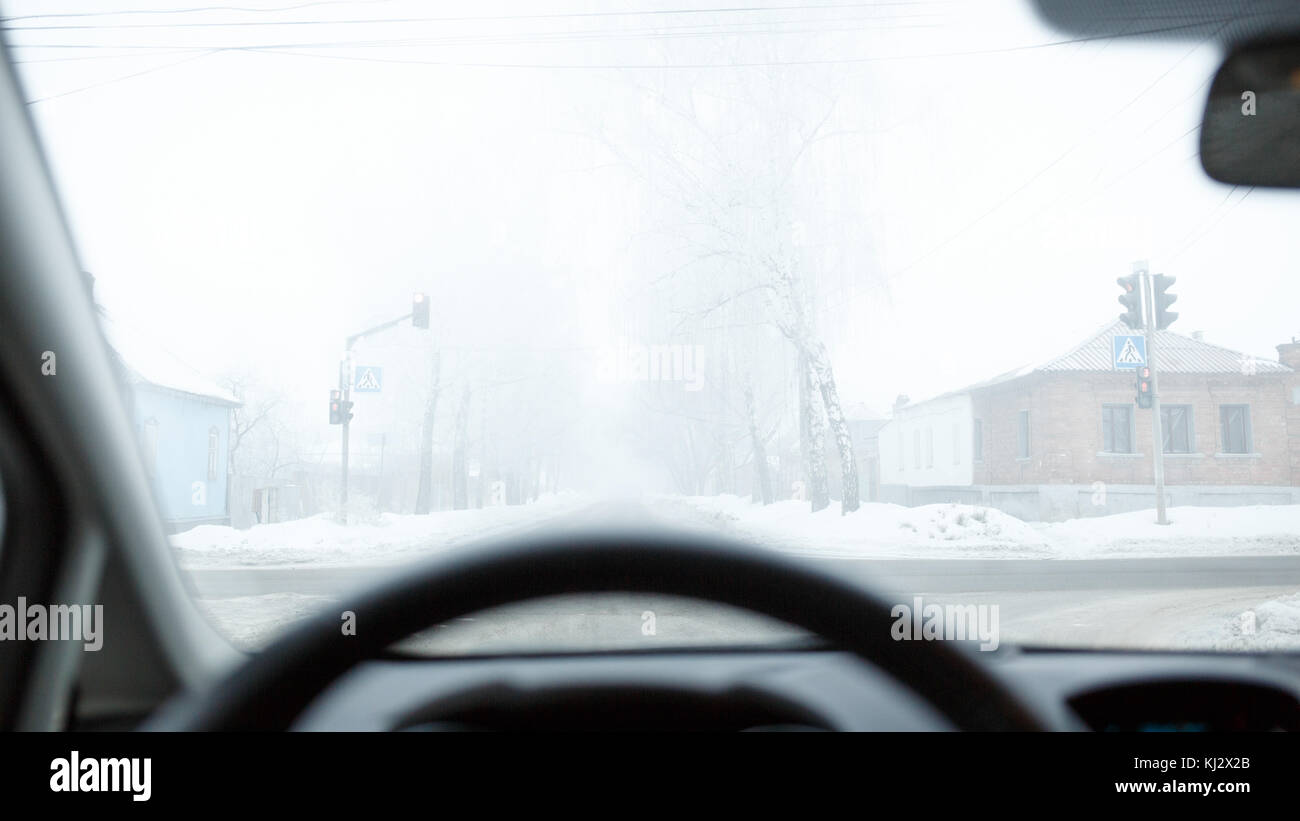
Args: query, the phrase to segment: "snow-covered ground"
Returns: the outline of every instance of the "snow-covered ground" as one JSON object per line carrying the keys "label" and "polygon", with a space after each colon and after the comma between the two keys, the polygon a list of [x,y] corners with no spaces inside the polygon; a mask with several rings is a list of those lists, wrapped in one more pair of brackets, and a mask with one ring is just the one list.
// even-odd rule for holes
{"label": "snow-covered ground", "polygon": [[[1150,557],[1300,555],[1300,506],[1261,506],[1230,508],[1172,507],[1168,527],[1154,524],[1151,510],[1053,524],[1027,523],[992,508],[947,504],[912,508],[872,503],[845,517],[834,507],[811,515],[805,503],[789,501],[761,507],[736,496],[715,497],[659,497],[648,500],[650,509],[667,524],[731,533],[750,543],[812,557],[904,559],[1028,559],[1073,560]],[[332,606],[339,595],[315,595],[317,588],[295,582],[302,567],[337,568],[393,564],[462,545],[476,539],[536,527],[547,520],[579,512],[593,503],[588,497],[565,493],[525,505],[408,516],[385,514],[372,523],[343,527],[327,516],[242,530],[202,526],[171,539],[182,565],[195,571],[241,569],[249,576],[247,588],[201,597],[199,603],[221,630],[243,647],[254,649],[310,613]],[[1013,589],[932,596],[939,601],[1000,605],[1005,641],[1101,647],[1173,647],[1234,650],[1292,649],[1300,645],[1300,593],[1280,580],[1266,585],[1183,589]],[[595,611],[584,604],[481,620],[461,643],[475,644],[486,638],[526,642],[621,639],[639,629],[643,608],[628,606],[616,612]],[[661,612],[660,634],[670,643],[715,633],[734,641],[751,628],[689,610]]]}
{"label": "snow-covered ground", "polygon": [[1073,520],[1038,527],[1058,548],[1064,558],[1219,555],[1300,555],[1300,505],[1255,505],[1236,507],[1175,507],[1168,510],[1169,525],[1155,524],[1152,510]]}
{"label": "snow-covered ground", "polygon": [[1210,621],[1197,629],[1189,631],[1182,636],[1184,646],[1222,650],[1280,650],[1293,651],[1300,646],[1300,592],[1261,602],[1249,608],[1240,608],[1230,615]]}
{"label": "snow-covered ground", "polygon": [[813,555],[864,558],[1054,558],[1067,559],[1180,556],[1300,555],[1300,505],[1270,505],[1235,507],[1176,507],[1168,510],[1171,525],[1155,525],[1153,510],[1071,520],[1063,523],[1027,523],[995,509],[961,504],[941,504],[911,507],[880,503],[865,504],[856,512],[841,516],[837,504],[817,513],[809,513],[807,502],[783,501],[765,507],[736,496],[710,497],[663,497],[656,503],[664,510],[676,510],[680,519],[729,531],[744,539],[783,550]]}
{"label": "snow-covered ground", "polygon": [[[708,497],[655,497],[653,507],[668,523],[723,530],[760,545],[808,555],[859,558],[1046,558],[1067,559],[1184,556],[1300,555],[1300,505],[1228,507],[1171,507],[1168,526],[1157,525],[1150,510],[1047,524],[1025,522],[993,508],[945,503],[912,508],[882,503],[865,504],[853,514],[841,515],[837,505],[811,514],[805,502],[784,501],[763,507],[738,496]],[[582,509],[592,502],[587,496],[564,492],[524,505],[438,512],[424,516],[383,514],[372,523],[343,526],[327,515],[239,530],[222,526],[202,526],[171,537],[180,564],[189,568],[314,565],[334,566],[386,564],[453,547],[473,539],[501,534]]]}
{"label": "snow-covered ground", "polygon": [[200,526],[171,537],[171,543],[183,568],[291,566],[295,565],[334,566],[385,564],[403,561],[456,546],[475,539],[501,534],[585,507],[590,500],[576,493],[547,495],[530,504],[455,511],[441,511],[426,515],[381,514],[374,523],[342,525],[326,514],[289,522],[258,525],[244,531],[225,526]]}

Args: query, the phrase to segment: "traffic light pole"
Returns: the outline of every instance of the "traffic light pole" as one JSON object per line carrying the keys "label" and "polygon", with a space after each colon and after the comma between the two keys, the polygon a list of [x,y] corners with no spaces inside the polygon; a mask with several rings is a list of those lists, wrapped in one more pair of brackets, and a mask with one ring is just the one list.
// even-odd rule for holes
{"label": "traffic light pole", "polygon": [[1150,274],[1144,263],[1140,270],[1144,304],[1144,333],[1146,341],[1146,351],[1151,383],[1154,479],[1156,500],[1157,524],[1168,525],[1164,489],[1163,432],[1156,354],[1156,313],[1153,288]]}
{"label": "traffic light pole", "polygon": [[343,524],[348,524],[348,506],[349,460],[350,448],[349,443],[350,411],[351,361],[351,348],[355,337],[349,337],[345,351],[345,357],[340,369],[340,394],[342,398],[341,411],[342,411],[341,424],[342,429],[341,444],[342,449],[341,458],[340,516]]}
{"label": "traffic light pole", "polygon": [[351,353],[354,343],[358,340],[395,326],[414,316],[413,312],[347,337],[345,348],[345,357],[340,369],[340,391],[342,399],[341,472],[340,507],[340,517],[343,524],[348,524],[349,477],[350,433],[351,404],[350,400],[351,376]]}

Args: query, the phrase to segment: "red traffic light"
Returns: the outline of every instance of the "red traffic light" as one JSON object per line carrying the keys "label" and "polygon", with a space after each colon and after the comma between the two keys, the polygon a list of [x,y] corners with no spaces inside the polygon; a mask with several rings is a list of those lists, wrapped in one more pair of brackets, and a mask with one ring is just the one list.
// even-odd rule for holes
{"label": "red traffic light", "polygon": [[1142,366],[1137,369],[1137,382],[1136,386],[1137,392],[1137,406],[1144,409],[1153,407],[1153,403],[1151,383],[1150,379],[1151,375],[1151,370],[1149,366]]}
{"label": "red traffic light", "polygon": [[414,328],[428,329],[430,322],[430,305],[429,301],[423,292],[416,292],[413,296],[412,323]]}
{"label": "red traffic light", "polygon": [[1117,299],[1126,310],[1118,316],[1129,328],[1136,330],[1142,330],[1143,322],[1141,302],[1141,293],[1139,289],[1140,279],[1137,274],[1128,276],[1118,277],[1115,282],[1122,288],[1123,292]]}

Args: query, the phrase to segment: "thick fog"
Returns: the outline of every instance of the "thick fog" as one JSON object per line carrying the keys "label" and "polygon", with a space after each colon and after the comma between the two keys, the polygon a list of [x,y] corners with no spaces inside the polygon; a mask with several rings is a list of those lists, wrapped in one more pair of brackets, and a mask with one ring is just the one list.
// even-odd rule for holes
{"label": "thick fog", "polygon": [[800,361],[823,365],[841,412],[886,414],[899,395],[927,398],[1063,352],[1119,313],[1114,282],[1138,258],[1178,278],[1180,331],[1271,360],[1282,334],[1299,334],[1295,197],[1211,183],[1196,162],[1196,127],[1219,52],[1203,42],[1068,38],[1043,26],[1025,3],[897,2],[687,8],[668,0],[644,0],[632,6],[576,2],[240,2],[246,9],[107,14],[99,1],[5,0],[7,34],[83,259],[106,313],[242,395],[244,420],[263,418],[242,457],[250,473],[338,462],[339,432],[326,418],[347,337],[410,312],[415,291],[432,300],[430,329],[401,325],[355,342],[352,364],[383,368],[382,392],[353,394],[352,463],[362,472],[417,463],[427,414],[440,478],[459,447],[469,470],[533,477],[524,482],[597,491],[750,492],[746,471],[761,443],[768,461],[799,450]]}

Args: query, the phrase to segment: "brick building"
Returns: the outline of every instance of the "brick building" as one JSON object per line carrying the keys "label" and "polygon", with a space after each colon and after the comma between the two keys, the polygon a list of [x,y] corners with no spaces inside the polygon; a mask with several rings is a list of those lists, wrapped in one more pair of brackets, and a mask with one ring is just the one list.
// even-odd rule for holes
{"label": "brick building", "polygon": [[[1116,320],[1061,356],[933,399],[900,407],[880,434],[882,498],[907,504],[954,501],[990,504],[1027,519],[1052,520],[1154,507],[1152,411],[1135,407],[1134,373],[1112,368],[1112,336],[1133,333]],[[1169,331],[1160,331],[1155,342],[1162,414],[1166,494],[1168,504],[1224,505],[1266,503],[1300,503],[1300,345],[1295,340],[1278,346],[1279,361],[1259,359]]]}

